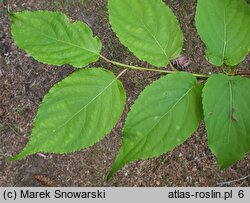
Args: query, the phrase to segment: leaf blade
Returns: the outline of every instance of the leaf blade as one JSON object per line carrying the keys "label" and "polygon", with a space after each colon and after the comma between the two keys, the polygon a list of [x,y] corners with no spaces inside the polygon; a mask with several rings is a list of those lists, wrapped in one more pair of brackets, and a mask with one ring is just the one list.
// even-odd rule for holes
{"label": "leaf blade", "polygon": [[70,153],[93,145],[110,132],[118,121],[123,111],[125,103],[125,93],[121,83],[115,77],[111,72],[104,69],[96,68],[92,68],[79,71],[76,72],[54,86],[44,98],[43,102],[40,107],[35,120],[35,123],[29,143],[24,150],[14,157],[12,160],[18,160],[28,155],[39,152],[52,153]]}
{"label": "leaf blade", "polygon": [[250,117],[250,106],[248,102],[250,98],[247,87],[250,87],[250,80],[241,76],[229,77],[223,74],[218,74],[211,77],[205,85],[203,93],[203,105],[206,125],[208,136],[209,147],[215,155],[221,168],[225,168],[230,166],[242,158],[250,149],[250,136],[249,138],[250,128],[248,124]]}
{"label": "leaf blade", "polygon": [[[162,78],[145,89],[136,101],[128,115],[123,130],[123,134],[122,145],[115,162],[109,174],[108,179],[119,169],[126,164],[136,160],[146,159],[158,156],[172,149],[182,143],[197,129],[202,118],[201,91],[202,87],[192,75],[187,73],[177,73]],[[184,116],[180,119],[179,114],[182,114],[186,116],[191,115],[187,122]]]}
{"label": "leaf blade", "polygon": [[152,0],[136,0],[132,1],[128,0],[109,0],[108,5],[110,22],[114,31],[115,31],[121,42],[140,59],[148,62],[156,66],[166,66],[170,60],[177,57],[181,53],[183,42],[183,35],[178,22],[172,11],[160,0],[156,0],[152,2]]}
{"label": "leaf blade", "polygon": [[85,23],[78,21],[71,24],[65,15],[61,13],[46,11],[24,11],[11,14],[11,20],[12,22],[11,29],[13,37],[18,47],[24,50],[38,61],[48,64],[60,66],[61,65],[68,64],[78,68],[83,67],[98,60],[101,47],[101,43],[98,37],[93,37],[93,34],[91,30]]}
{"label": "leaf blade", "polygon": [[208,1],[204,0],[199,0],[198,3],[195,17],[197,30],[202,40],[205,44],[207,48],[206,57],[210,63],[219,66],[225,64],[229,66],[234,66],[239,64],[246,56],[249,52],[250,42],[249,31],[250,33],[250,7],[248,3],[244,0],[212,0]]}

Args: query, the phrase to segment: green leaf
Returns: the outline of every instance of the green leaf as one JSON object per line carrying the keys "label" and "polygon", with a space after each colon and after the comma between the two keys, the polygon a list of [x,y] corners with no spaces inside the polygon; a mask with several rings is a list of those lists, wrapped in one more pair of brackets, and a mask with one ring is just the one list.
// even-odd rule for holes
{"label": "green leaf", "polygon": [[156,66],[166,66],[170,60],[177,57],[181,53],[183,42],[183,35],[178,22],[172,11],[168,7],[162,0],[109,0],[109,5],[108,3],[110,22],[113,29],[116,33],[122,43],[141,60],[144,60]]}
{"label": "green leaf", "polygon": [[203,115],[202,113],[201,92],[203,85],[197,83],[197,79],[190,74],[183,72],[166,76],[152,84],[144,90],[136,101],[128,115],[123,130],[123,136],[122,145],[112,169],[108,177],[110,178],[114,173],[127,163],[138,160],[146,159],[158,156],[173,149],[184,142],[198,127]]}
{"label": "green leaf", "polygon": [[13,160],[19,160],[26,156],[37,152],[52,153],[70,153],[93,145],[110,132],[118,121],[123,111],[125,103],[125,93],[121,83],[115,78],[114,74],[106,70],[98,68],[92,68],[79,71],[76,72],[54,86],[44,98],[43,102],[40,107],[36,117],[30,140],[28,144],[24,150],[13,158]]}
{"label": "green leaf", "polygon": [[196,15],[196,25],[198,32],[206,46],[207,47],[206,56],[209,62],[217,66],[221,66],[223,64],[230,66],[234,66],[239,64],[246,56],[249,52],[250,48],[250,7],[248,3],[244,0],[198,0]]}
{"label": "green leaf", "polygon": [[38,61],[48,64],[56,65],[61,66],[59,65],[69,64],[78,68],[83,67],[98,60],[101,47],[101,43],[98,37],[93,37],[93,34],[90,28],[82,22],[78,21],[71,23],[64,14],[46,11],[32,11],[34,12],[25,11],[11,14],[12,28],[12,34],[18,47],[24,50]]}
{"label": "green leaf", "polygon": [[203,104],[205,120],[208,135],[209,147],[215,155],[221,168],[225,168],[230,166],[242,158],[250,149],[250,127],[249,123],[250,119],[250,96],[249,92],[250,86],[250,80],[246,78],[238,76],[234,77],[229,77],[223,74],[217,74],[210,77],[203,90]]}

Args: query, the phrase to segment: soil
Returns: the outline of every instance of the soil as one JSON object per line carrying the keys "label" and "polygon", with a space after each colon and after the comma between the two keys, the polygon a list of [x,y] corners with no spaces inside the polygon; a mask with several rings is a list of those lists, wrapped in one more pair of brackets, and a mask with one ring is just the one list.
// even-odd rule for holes
{"label": "soil", "polygon": [[[36,154],[19,161],[13,162],[7,161],[4,157],[16,154],[27,144],[36,112],[43,97],[53,85],[74,71],[70,66],[57,67],[41,64],[16,47],[11,36],[9,18],[7,12],[7,4],[11,11],[34,10],[44,9],[63,12],[72,19],[85,21],[100,38],[103,43],[102,54],[110,58],[124,63],[145,66],[149,65],[137,59],[119,41],[112,31],[108,21],[107,6],[107,0],[38,0],[12,0],[4,1],[0,0],[0,7],[0,186],[136,186],[250,186],[250,178],[237,179],[248,176],[250,172],[250,154],[233,166],[225,170],[219,170],[215,159],[207,145],[207,136],[202,123],[196,133],[182,145],[174,150],[157,158],[138,162],[126,166],[115,175],[111,181],[106,182],[106,176],[113,162],[119,148],[121,140],[121,130],[124,122],[124,118],[133,102],[141,91],[149,84],[161,76],[157,74],[145,72],[129,71],[121,78],[127,93],[128,101],[123,117],[114,130],[101,141],[92,147],[72,154],[64,155]],[[179,20],[185,36],[185,44],[182,54],[192,62],[185,70],[191,72],[201,73],[218,72],[219,70],[208,63],[204,57],[205,48],[195,29],[194,20],[196,1],[169,0],[165,1],[173,10]],[[100,61],[90,66],[104,67],[118,74],[122,70],[103,61]],[[250,56],[239,66],[242,70],[250,67]],[[232,183],[224,183],[232,180]]]}

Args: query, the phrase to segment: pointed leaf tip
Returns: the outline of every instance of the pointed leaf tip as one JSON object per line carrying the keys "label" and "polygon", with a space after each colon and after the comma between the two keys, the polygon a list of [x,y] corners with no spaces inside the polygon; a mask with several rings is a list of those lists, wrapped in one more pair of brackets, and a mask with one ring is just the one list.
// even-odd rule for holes
{"label": "pointed leaf tip", "polygon": [[122,145],[111,170],[108,177],[109,178],[117,171],[125,165],[134,161],[147,159],[159,156],[173,149],[184,142],[198,127],[203,116],[201,98],[201,94],[203,86],[202,84],[198,84],[196,78],[188,73],[182,72],[168,75],[153,83],[144,90],[135,102],[128,114],[123,130],[122,141]]}
{"label": "pointed leaf tip", "polygon": [[26,148],[12,159],[17,160],[34,153],[40,152],[61,154],[74,152],[91,146],[102,139],[106,135],[108,134],[119,120],[123,112],[125,104],[126,98],[125,92],[120,81],[116,79],[115,75],[111,72],[101,68],[93,68],[89,69],[84,69],[75,72],[54,86],[44,98],[36,117],[30,140]]}

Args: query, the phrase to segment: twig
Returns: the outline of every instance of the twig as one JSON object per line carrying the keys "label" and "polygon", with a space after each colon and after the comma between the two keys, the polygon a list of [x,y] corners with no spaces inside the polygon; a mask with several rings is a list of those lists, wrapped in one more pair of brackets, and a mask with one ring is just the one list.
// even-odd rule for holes
{"label": "twig", "polygon": [[[130,69],[142,71],[149,71],[163,73],[167,74],[171,74],[179,72],[180,71],[171,71],[160,69],[147,68],[143,67],[136,66],[124,64],[119,62],[113,61],[101,55],[100,56],[101,58],[107,62],[112,63],[114,65],[128,69]],[[209,78],[210,76],[211,75],[201,74],[195,74],[191,73],[193,76],[201,78]]]}
{"label": "twig", "polygon": [[37,153],[37,155],[43,158],[47,158],[47,156],[41,153]]}
{"label": "twig", "polygon": [[170,68],[171,66],[172,71],[178,71],[173,65],[170,61],[169,64]]}
{"label": "twig", "polygon": [[115,78],[118,79],[124,74],[127,72],[127,69],[124,70]]}
{"label": "twig", "polygon": [[15,128],[10,125],[12,124],[7,124],[8,126],[14,133],[15,134],[19,136],[21,135],[16,131],[16,129]]}
{"label": "twig", "polygon": [[217,183],[217,185],[221,185],[220,186],[229,184],[240,181],[244,180],[250,177],[250,174],[246,176],[238,179],[225,182],[219,183]]}
{"label": "twig", "polygon": [[248,71],[238,71],[234,74],[237,75],[239,75],[250,76],[250,72]]}

